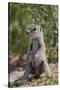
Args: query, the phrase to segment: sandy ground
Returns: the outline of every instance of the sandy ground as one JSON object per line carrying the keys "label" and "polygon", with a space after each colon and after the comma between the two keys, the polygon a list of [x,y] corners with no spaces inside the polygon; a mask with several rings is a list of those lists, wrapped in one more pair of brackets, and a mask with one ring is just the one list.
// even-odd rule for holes
{"label": "sandy ground", "polygon": [[[10,82],[13,82],[20,77],[22,77],[24,73],[24,70],[21,70],[21,68],[17,69],[19,70],[14,70],[14,71],[10,73]],[[57,63],[53,64],[54,63],[50,64],[49,65],[51,70],[54,80],[58,80],[58,64]]]}

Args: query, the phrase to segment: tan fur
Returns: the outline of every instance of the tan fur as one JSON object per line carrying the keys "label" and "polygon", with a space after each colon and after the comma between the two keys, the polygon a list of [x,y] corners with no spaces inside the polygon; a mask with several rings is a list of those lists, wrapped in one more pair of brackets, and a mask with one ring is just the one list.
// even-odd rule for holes
{"label": "tan fur", "polygon": [[[28,32],[30,39],[30,43],[28,48],[27,57],[28,57],[30,52],[29,49],[30,51],[30,46],[32,41],[34,38],[38,38],[39,40],[40,45],[41,43],[41,48],[39,48],[39,49],[36,53],[34,57],[35,57],[35,63],[32,65],[38,66],[39,62],[40,64],[42,60],[43,62],[43,68],[47,75],[51,75],[51,74],[48,63],[47,64],[47,60],[45,50],[45,45],[44,40],[43,36],[44,38],[43,33],[41,26],[33,24],[31,24],[27,26],[26,31],[27,32]],[[26,77],[25,75],[26,79],[28,76],[27,73],[29,72],[26,72],[30,70],[30,66],[28,64],[29,70],[26,70],[25,74],[27,75]],[[33,28],[36,28],[36,31],[32,32],[30,31],[34,29]],[[33,62],[33,60],[30,61]],[[28,63],[28,60],[27,61]]]}

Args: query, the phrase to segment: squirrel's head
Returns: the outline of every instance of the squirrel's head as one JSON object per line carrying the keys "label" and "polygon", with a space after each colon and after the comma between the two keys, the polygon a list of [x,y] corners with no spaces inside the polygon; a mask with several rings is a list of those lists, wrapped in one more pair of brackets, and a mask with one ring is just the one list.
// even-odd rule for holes
{"label": "squirrel's head", "polygon": [[28,26],[27,24],[26,31],[30,37],[30,38],[34,38],[38,37],[42,35],[42,30],[41,26],[33,24],[29,24]]}

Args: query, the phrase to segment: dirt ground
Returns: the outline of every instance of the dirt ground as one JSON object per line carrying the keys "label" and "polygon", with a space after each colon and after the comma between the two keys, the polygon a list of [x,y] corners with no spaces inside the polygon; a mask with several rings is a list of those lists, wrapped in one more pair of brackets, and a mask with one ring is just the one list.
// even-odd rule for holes
{"label": "dirt ground", "polygon": [[[49,66],[51,70],[52,76],[51,78],[50,76],[50,78],[45,75],[45,73],[44,73],[38,78],[32,78],[29,80],[25,81],[22,79],[24,72],[25,68],[24,70],[25,66],[25,64],[26,64],[24,59],[20,59],[22,58],[18,55],[16,58],[16,60],[12,59],[14,60],[11,59],[10,64],[11,68],[10,66],[9,77],[9,84],[10,86],[8,87],[17,87],[30,86],[34,86],[47,85],[57,85],[58,83],[58,63],[50,63]],[[12,63],[12,67],[11,65]],[[15,57],[14,56],[14,58],[15,58]],[[19,58],[18,59],[18,57],[19,57]],[[23,62],[23,63],[22,64],[22,62]]]}

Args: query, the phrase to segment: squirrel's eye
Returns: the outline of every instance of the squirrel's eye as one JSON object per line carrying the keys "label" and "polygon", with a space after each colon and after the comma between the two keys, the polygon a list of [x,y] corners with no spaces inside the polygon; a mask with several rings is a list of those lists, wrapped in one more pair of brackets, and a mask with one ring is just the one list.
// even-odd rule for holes
{"label": "squirrel's eye", "polygon": [[41,27],[40,26],[40,31],[42,31]]}

